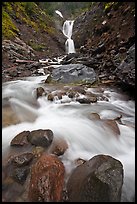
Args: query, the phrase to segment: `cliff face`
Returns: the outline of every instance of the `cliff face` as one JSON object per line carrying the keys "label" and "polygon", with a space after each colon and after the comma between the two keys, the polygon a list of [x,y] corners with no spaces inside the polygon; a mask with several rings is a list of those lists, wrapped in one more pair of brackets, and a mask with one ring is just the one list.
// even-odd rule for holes
{"label": "cliff face", "polygon": [[[81,11],[83,13],[75,18],[72,37],[74,41],[77,53],[83,56],[94,58],[99,63],[96,67],[96,71],[101,77],[104,76],[108,79],[112,79],[119,80],[123,83],[133,87],[135,86],[135,19],[135,2],[94,2],[85,12]],[[64,45],[66,40],[61,30],[64,19],[59,18],[59,16],[50,17],[42,7],[33,2],[4,2],[2,8],[2,70],[9,69],[19,65],[14,64],[15,59],[36,60],[44,58],[59,56],[65,54],[65,47]]]}
{"label": "cliff face", "polygon": [[135,2],[112,2],[108,3],[100,2],[101,3],[96,3],[92,9],[92,10],[86,12],[76,18],[74,23],[73,38],[74,39],[76,48],[79,48],[84,45],[88,49],[94,48],[103,43],[105,43],[106,49],[106,50],[110,50],[111,49],[115,46],[121,46],[121,44],[120,43],[128,41],[130,37],[131,38],[135,37]]}
{"label": "cliff face", "polygon": [[36,57],[41,57],[39,58],[50,56],[60,55],[60,54],[64,53],[64,42],[62,38],[63,34],[57,29],[55,27],[55,23],[53,19],[43,10],[35,3],[33,2],[4,2],[2,6],[2,36],[3,40],[11,40],[14,42],[15,39],[18,38],[31,47],[34,51]]}
{"label": "cliff face", "polygon": [[135,88],[135,2],[114,2],[104,3],[100,2],[95,5],[92,10],[84,13],[80,16],[75,19],[74,26],[73,37],[77,51],[84,55],[86,55],[97,59],[100,64],[97,68],[97,71],[100,76],[107,76],[108,80],[110,75],[114,79],[121,82],[123,86],[127,85]]}

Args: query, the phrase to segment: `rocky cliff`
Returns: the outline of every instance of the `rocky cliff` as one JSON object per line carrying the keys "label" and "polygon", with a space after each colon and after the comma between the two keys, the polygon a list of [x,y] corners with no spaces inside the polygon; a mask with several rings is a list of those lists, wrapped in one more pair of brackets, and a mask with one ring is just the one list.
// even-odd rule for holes
{"label": "rocky cliff", "polygon": [[[82,59],[86,59],[86,65],[93,67],[101,80],[114,80],[121,84],[122,86],[134,89],[135,85],[135,2],[97,2],[80,15],[75,18],[72,38],[74,41],[77,53]],[[5,70],[10,69],[8,70],[13,73],[14,78],[14,69],[19,67],[15,60],[29,60],[35,61],[44,58],[59,56],[65,54],[64,44],[65,42],[65,38],[62,33],[61,29],[57,29],[57,23],[55,26],[55,18],[49,16],[43,9],[33,2],[4,2],[2,8],[2,68],[3,78],[5,81]],[[25,76],[32,74],[27,70],[24,75]],[[74,59],[75,64],[79,62]],[[60,20],[60,25],[64,22]],[[18,72],[24,69],[22,67]]]}
{"label": "rocky cliff", "polygon": [[[91,57],[98,60],[98,66],[96,66],[96,70],[100,76],[100,78],[114,79],[120,82],[123,87],[126,86],[134,88],[135,86],[135,2],[98,2],[93,8],[92,10],[86,12],[79,16],[75,19],[73,37],[77,51],[81,53],[85,56]],[[93,65],[91,62],[90,66],[93,67]]]}

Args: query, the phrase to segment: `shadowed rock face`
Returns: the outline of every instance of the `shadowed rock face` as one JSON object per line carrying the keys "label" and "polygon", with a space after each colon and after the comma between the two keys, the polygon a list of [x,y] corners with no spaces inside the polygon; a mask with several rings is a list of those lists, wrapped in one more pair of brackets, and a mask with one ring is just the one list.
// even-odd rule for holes
{"label": "shadowed rock face", "polygon": [[123,168],[121,162],[109,156],[103,155],[98,155],[81,165],[76,168],[72,173],[68,181],[67,185],[68,197],[68,201],[71,202],[119,202],[121,198],[121,190],[123,182]]}
{"label": "shadowed rock face", "polygon": [[120,64],[117,68],[116,71],[116,73],[118,77],[122,82],[131,86],[135,87],[135,44],[132,46],[131,46],[127,52],[127,56],[126,57]]}
{"label": "shadowed rock face", "polygon": [[61,201],[62,197],[62,193],[64,181],[64,173],[65,171],[63,163],[55,156],[43,154],[33,167],[32,166],[31,172],[31,176],[29,190],[29,200],[33,202],[57,202]]}
{"label": "shadowed rock face", "polygon": [[88,67],[82,64],[70,64],[68,65],[63,65],[53,70],[52,74],[52,78],[55,82],[56,81],[64,83],[69,83],[84,82],[88,82],[92,84],[93,83],[97,80],[97,77],[95,72],[93,68]]}
{"label": "shadowed rock face", "polygon": [[47,147],[52,143],[53,137],[53,132],[49,129],[44,130],[40,129],[38,130],[31,131],[27,138],[30,143],[37,146]]}

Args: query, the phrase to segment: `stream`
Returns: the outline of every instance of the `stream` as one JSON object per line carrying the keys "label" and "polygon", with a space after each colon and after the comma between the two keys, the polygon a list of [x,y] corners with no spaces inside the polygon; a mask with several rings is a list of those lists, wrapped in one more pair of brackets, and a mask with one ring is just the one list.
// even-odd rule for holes
{"label": "stream", "polygon": [[[69,175],[76,166],[76,161],[80,159],[83,160],[89,160],[94,156],[100,154],[109,155],[122,162],[124,173],[124,179],[122,189],[121,202],[131,202],[134,200],[135,192],[135,101],[131,99],[128,95],[115,88],[104,86],[95,86],[95,87],[83,85],[82,88],[87,95],[86,96],[82,93],[76,93],[75,97],[69,97],[68,90],[75,85],[69,84],[55,84],[45,83],[48,76],[44,74],[44,76],[28,77],[13,81],[3,83],[2,86],[2,167],[4,166],[10,153],[12,149],[10,145],[11,140],[18,134],[24,131],[30,131],[42,129],[49,129],[53,131],[54,139],[62,139],[67,143],[68,147],[64,153],[60,158],[65,167],[66,175]],[[9,185],[14,182],[8,178],[3,200],[14,201],[27,201],[27,197],[24,198],[22,195],[25,190],[25,185],[23,190],[18,189],[21,185]],[[62,31],[67,39],[65,43],[66,51],[67,54],[76,52],[75,49],[73,39],[71,39],[74,20],[66,20],[63,25]],[[36,98],[36,89],[41,86],[45,91],[53,95],[58,91],[63,94],[61,96],[55,95],[52,101],[48,100],[47,94]],[[97,101],[90,103],[81,103],[76,99],[76,95],[78,99],[82,99],[90,95],[96,95]],[[62,18],[64,17],[59,10],[54,11]],[[20,149],[18,149],[18,153],[20,153]]]}
{"label": "stream", "polygon": [[[66,172],[69,174],[75,166],[74,161],[79,158],[87,160],[98,154],[106,154],[112,156],[117,159],[120,160],[123,165],[124,173],[124,180],[122,192],[122,201],[126,201],[131,202],[135,194],[135,102],[125,94],[120,92],[120,91],[110,87],[96,87],[92,88],[84,87],[87,92],[91,92],[97,95],[102,95],[106,100],[99,100],[95,103],[85,104],[81,104],[74,99],[76,98],[71,99],[67,95],[63,95],[62,99],[55,97],[52,102],[48,100],[46,96],[43,96],[36,99],[36,95],[35,91],[37,87],[42,86],[47,90],[53,93],[58,89],[62,90],[66,85],[55,85],[45,84],[41,81],[45,80],[46,76],[39,76],[37,77],[29,77],[19,80],[3,83],[2,88],[2,108],[3,118],[2,126],[3,124],[2,133],[2,143],[3,163],[5,156],[10,149],[10,142],[17,134],[25,130],[50,129],[54,132],[54,138],[61,138],[65,139],[69,147],[61,157],[65,167]],[[120,132],[120,134],[112,127],[101,121],[108,119],[114,119],[121,116],[121,122],[116,122]],[[93,114],[97,114],[101,119],[95,119],[90,116]],[[7,124],[4,122],[8,120],[10,111],[12,116]],[[8,114],[6,116],[6,110],[8,110]],[[80,97],[83,97],[81,93]],[[16,115],[16,118],[12,117]]]}

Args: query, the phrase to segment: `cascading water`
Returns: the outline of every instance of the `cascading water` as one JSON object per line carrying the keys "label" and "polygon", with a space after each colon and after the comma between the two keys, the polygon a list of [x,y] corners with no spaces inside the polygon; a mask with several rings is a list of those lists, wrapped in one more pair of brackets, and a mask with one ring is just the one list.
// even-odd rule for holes
{"label": "cascading water", "polygon": [[[63,27],[62,31],[64,35],[67,39],[65,43],[66,52],[67,54],[71,53],[75,53],[76,52],[75,49],[74,42],[71,37],[72,37],[72,33],[74,22],[74,20],[66,20],[63,25]],[[61,17],[63,18],[63,16],[61,12],[57,10],[55,12]]]}
{"label": "cascading water", "polygon": [[[67,172],[70,172],[74,166],[74,160],[78,158],[89,159],[98,154],[108,154],[121,161],[124,169],[124,182],[122,192],[122,201],[133,201],[135,193],[135,130],[134,126],[135,122],[135,103],[130,99],[125,98],[125,96],[109,88],[104,88],[103,93],[108,99],[108,101],[98,101],[98,103],[83,105],[65,96],[60,100],[56,98],[53,102],[48,101],[45,96],[41,97],[36,100],[34,96],[34,89],[42,85],[41,80],[45,79],[45,75],[41,77],[35,77],[3,84],[2,95],[3,93],[3,105],[5,101],[7,101],[20,119],[20,123],[14,125],[12,124],[2,129],[2,143],[3,157],[12,139],[19,133],[25,130],[50,129],[53,131],[55,138],[64,138],[67,142],[69,147],[68,149],[61,158],[65,166]],[[122,115],[122,119],[123,124],[117,123],[121,134],[117,138],[111,129],[104,125],[100,125],[97,121],[88,118],[89,113],[98,113],[102,119],[110,118],[115,118],[120,115]],[[100,92],[93,88],[87,90],[90,92],[95,92],[96,94],[100,94]],[[50,90],[54,90],[52,86]],[[37,106],[33,106],[36,102]],[[31,122],[30,119],[30,113],[31,115]]]}
{"label": "cascading water", "polygon": [[63,17],[63,16],[61,12],[57,10],[54,11],[57,13],[62,19]]}
{"label": "cascading water", "polygon": [[74,41],[71,39],[73,26],[74,22],[74,20],[66,20],[63,25],[63,33],[67,38],[67,39],[65,43],[66,50],[67,54],[71,53],[75,53]]}

